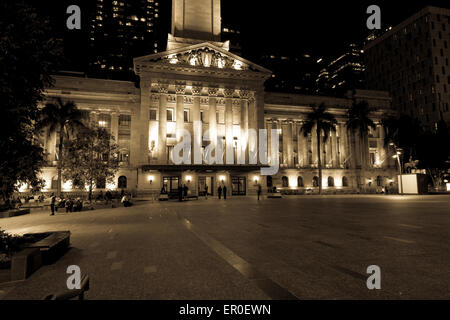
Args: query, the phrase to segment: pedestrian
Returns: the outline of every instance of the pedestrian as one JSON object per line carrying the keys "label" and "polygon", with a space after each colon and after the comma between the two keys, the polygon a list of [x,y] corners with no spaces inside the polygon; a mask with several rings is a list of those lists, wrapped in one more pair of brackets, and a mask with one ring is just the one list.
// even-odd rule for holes
{"label": "pedestrian", "polygon": [[222,188],[223,187],[219,186],[218,191],[218,198],[220,201],[222,193]]}
{"label": "pedestrian", "polygon": [[207,199],[208,193],[208,185],[205,185],[205,199]]}
{"label": "pedestrian", "polygon": [[80,198],[78,197],[74,205],[73,211],[76,212],[81,212],[82,210],[82,202]]}
{"label": "pedestrian", "polygon": [[257,194],[258,196],[258,202],[260,200],[261,192],[262,194],[262,189],[260,184],[258,184]]}
{"label": "pedestrian", "polygon": [[72,213],[70,212],[74,212],[73,211],[74,202],[72,198],[69,198],[66,203],[66,208],[67,212]]}
{"label": "pedestrian", "polygon": [[188,191],[188,187],[184,184],[183,187],[183,200],[187,200]]}
{"label": "pedestrian", "polygon": [[183,200],[183,189],[181,185],[179,185],[178,190],[179,203],[180,202],[184,201]]}
{"label": "pedestrian", "polygon": [[224,200],[226,200],[227,194],[227,188],[225,185],[223,188],[223,192]]}
{"label": "pedestrian", "polygon": [[51,195],[50,206],[51,210],[51,214],[50,214],[51,216],[55,215],[55,206],[56,198],[53,192]]}
{"label": "pedestrian", "polygon": [[122,189],[120,194],[120,198],[124,198],[123,197],[125,194],[124,189]]}

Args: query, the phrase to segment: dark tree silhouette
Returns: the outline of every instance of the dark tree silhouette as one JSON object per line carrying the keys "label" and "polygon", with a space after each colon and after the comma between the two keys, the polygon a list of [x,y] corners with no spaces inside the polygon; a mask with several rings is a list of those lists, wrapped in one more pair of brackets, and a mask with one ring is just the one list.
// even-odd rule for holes
{"label": "dark tree silhouette", "polygon": [[57,177],[57,196],[60,196],[61,190],[61,176],[63,157],[64,136],[69,137],[70,132],[73,132],[77,128],[84,127],[82,122],[83,116],[82,112],[76,107],[75,103],[71,102],[65,102],[58,97],[55,103],[47,103],[41,112],[43,116],[39,124],[39,127],[48,127],[50,131],[57,132],[59,133],[59,135]]}
{"label": "dark tree silhouette", "polygon": [[39,183],[38,174],[43,161],[42,148],[34,143],[35,123],[39,116],[38,104],[43,98],[43,90],[52,84],[51,76],[57,69],[61,50],[57,42],[51,37],[48,20],[38,15],[35,10],[23,1],[19,0],[1,0],[0,5],[0,99],[2,114],[0,118],[0,182],[3,200],[6,201],[17,188],[18,183],[26,183],[35,188]]}
{"label": "dark tree silhouette", "polygon": [[313,132],[314,128],[316,129],[317,139],[318,170],[319,172],[319,194],[321,194],[322,188],[322,176],[321,149],[321,134],[324,134],[323,140],[324,144],[327,140],[331,131],[336,131],[337,122],[335,118],[331,113],[327,112],[327,107],[323,102],[318,106],[314,104],[310,106],[312,110],[307,116],[306,120],[301,129],[301,130],[306,138],[309,134]]}

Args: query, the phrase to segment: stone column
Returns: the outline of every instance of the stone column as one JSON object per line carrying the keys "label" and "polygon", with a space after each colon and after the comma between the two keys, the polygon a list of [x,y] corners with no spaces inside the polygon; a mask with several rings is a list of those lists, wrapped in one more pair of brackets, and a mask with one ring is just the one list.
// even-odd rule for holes
{"label": "stone column", "polygon": [[293,132],[292,130],[293,122],[290,120],[287,121],[287,127],[286,125],[287,130],[286,134],[287,140],[287,150],[286,148],[287,156],[287,164],[289,168],[290,168],[294,167],[294,163],[293,159],[294,155],[293,154],[294,150],[293,145]]}
{"label": "stone column", "polygon": [[386,149],[384,145],[385,134],[383,126],[380,124],[378,127],[379,133],[378,146],[378,150],[379,158],[382,163],[381,166],[384,167],[389,167],[389,157],[387,157],[387,154]]}
{"label": "stone column", "polygon": [[[217,105],[217,96],[218,88],[213,87],[209,87],[208,89],[209,101],[209,137],[211,141],[212,148],[214,149],[214,156],[218,154],[217,153],[215,149],[217,145],[217,121],[216,117]],[[210,156],[213,157],[212,153]]]}
{"label": "stone column", "polygon": [[167,164],[167,148],[166,150],[167,144],[167,104],[168,84],[160,84],[158,90],[159,88],[159,110],[158,133],[158,162],[161,164]]}
{"label": "stone column", "polygon": [[224,89],[225,103],[225,115],[226,149],[226,164],[234,164],[234,151],[233,153],[234,148],[233,143],[234,143],[233,134],[233,112],[232,107],[233,103],[232,99],[235,89]]}
{"label": "stone column", "polygon": [[332,144],[333,162],[333,167],[337,168],[339,167],[339,163],[338,144],[338,135],[337,133],[339,129],[339,125],[338,127],[337,125],[336,132],[332,132]]}
{"label": "stone column", "polygon": [[117,112],[112,112],[111,115],[111,134],[114,139],[114,143],[117,144],[118,144],[118,131],[119,113]]}
{"label": "stone column", "polygon": [[[317,146],[317,133],[316,126],[314,126],[311,133],[311,142],[312,160],[312,164],[316,166],[317,165],[318,165]],[[321,147],[323,147],[322,144]]]}
{"label": "stone column", "polygon": [[192,86],[193,102],[192,114],[193,126],[192,149],[191,155],[192,155],[191,163],[198,164],[202,164],[202,156],[201,152],[202,142],[202,126],[200,112],[200,97],[203,88],[201,84]]}
{"label": "stone column", "polygon": [[244,89],[240,89],[241,103],[241,108],[240,127],[241,134],[240,141],[240,152],[241,162],[245,162],[242,164],[248,164],[248,129],[249,125],[248,120],[248,103],[249,91]]}
{"label": "stone column", "polygon": [[178,83],[176,86],[176,136],[178,144],[182,139],[184,126],[184,97],[185,93],[186,85],[185,83]]}
{"label": "stone column", "polygon": [[256,101],[255,97],[251,95],[249,99],[248,110],[248,128],[249,132],[251,130],[256,133],[256,139],[252,139],[250,134],[249,136],[248,134],[248,149],[250,154],[256,155],[256,159],[252,159],[249,156],[249,161],[255,162],[253,164],[257,164],[258,162],[257,152],[258,148],[258,134],[257,120],[258,122],[257,115],[257,110]]}
{"label": "stone column", "polygon": [[139,122],[139,150],[136,151],[139,153],[138,159],[140,164],[144,164],[149,163],[149,115],[151,82],[147,81],[141,81],[141,99],[139,117],[138,124]]}

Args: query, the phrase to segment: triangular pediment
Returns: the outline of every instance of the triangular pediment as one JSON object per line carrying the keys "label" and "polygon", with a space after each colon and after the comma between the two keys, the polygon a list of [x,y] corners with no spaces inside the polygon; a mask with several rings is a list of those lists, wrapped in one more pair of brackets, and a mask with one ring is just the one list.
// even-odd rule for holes
{"label": "triangular pediment", "polygon": [[258,72],[269,75],[271,71],[260,66],[234,54],[209,42],[201,43],[174,49],[158,53],[140,57],[134,59],[134,65],[138,72],[140,66],[152,64],[167,64],[168,66],[179,67],[179,66],[195,68],[215,68],[219,70],[249,71]]}

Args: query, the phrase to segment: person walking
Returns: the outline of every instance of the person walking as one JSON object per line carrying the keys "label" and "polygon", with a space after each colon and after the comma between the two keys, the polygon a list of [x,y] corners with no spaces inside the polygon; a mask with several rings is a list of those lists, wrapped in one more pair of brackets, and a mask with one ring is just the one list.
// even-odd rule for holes
{"label": "person walking", "polygon": [[205,199],[207,199],[208,193],[208,185],[205,185]]}
{"label": "person walking", "polygon": [[183,189],[181,185],[179,185],[178,190],[179,203],[180,202],[184,201],[183,200]]}
{"label": "person walking", "polygon": [[187,200],[188,192],[188,188],[185,184],[183,187],[183,199],[186,200]]}
{"label": "person walking", "polygon": [[53,192],[51,195],[50,206],[51,210],[51,214],[50,214],[51,216],[55,215],[55,206],[56,198]]}
{"label": "person walking", "polygon": [[262,194],[262,189],[260,184],[258,184],[257,192],[258,198],[258,202],[260,200],[261,192]]}
{"label": "person walking", "polygon": [[223,188],[223,192],[224,200],[226,200],[227,194],[227,188],[225,185]]}
{"label": "person walking", "polygon": [[222,188],[223,187],[219,186],[218,191],[218,198],[220,201],[222,193]]}

